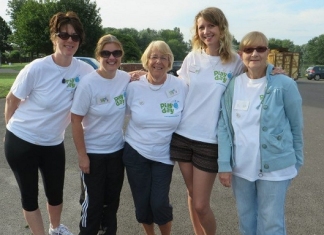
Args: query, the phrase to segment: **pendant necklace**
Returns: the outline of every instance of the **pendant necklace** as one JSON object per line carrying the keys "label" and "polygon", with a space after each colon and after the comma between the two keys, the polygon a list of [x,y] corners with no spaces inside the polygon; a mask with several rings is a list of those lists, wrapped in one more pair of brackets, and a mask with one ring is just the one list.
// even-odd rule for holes
{"label": "pendant necklace", "polygon": [[[220,60],[220,56],[215,56],[207,54],[207,51],[206,54],[208,56],[208,60],[213,70],[214,73],[216,70],[216,68],[221,59]],[[220,48],[215,49],[217,50]]]}
{"label": "pendant necklace", "polygon": [[220,58],[219,56],[217,57],[213,57],[209,55],[208,59],[211,66],[213,70],[214,73],[216,70],[216,68],[219,62],[220,62]]}
{"label": "pendant necklace", "polygon": [[60,74],[60,78],[61,76],[62,78],[61,82],[64,84],[67,82],[64,76],[63,75],[64,72],[66,74],[70,68],[71,63],[69,66],[65,67],[63,67],[63,73],[62,70],[59,68],[62,67],[62,66],[57,65],[55,61],[54,60],[53,58],[53,62],[55,65]]}

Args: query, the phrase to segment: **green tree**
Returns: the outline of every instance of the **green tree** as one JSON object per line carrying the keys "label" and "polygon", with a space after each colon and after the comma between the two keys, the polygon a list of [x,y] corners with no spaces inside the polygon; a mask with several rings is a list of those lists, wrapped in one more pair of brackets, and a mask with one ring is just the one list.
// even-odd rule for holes
{"label": "green tree", "polygon": [[15,30],[15,31],[11,40],[21,48],[25,51],[30,53],[31,57],[33,59],[35,54],[37,58],[40,53],[48,54],[52,52],[52,44],[49,39],[49,28],[48,24],[50,16],[47,10],[46,5],[33,0],[27,0],[21,7],[17,13],[15,13],[15,20],[12,21],[12,24]]}
{"label": "green tree", "polygon": [[67,1],[63,0],[58,1],[52,0],[45,0],[41,1],[31,0],[12,0],[8,2],[8,14],[12,17],[11,25],[13,26],[14,32],[11,41],[18,45],[23,51],[30,52],[31,55],[40,53],[49,54],[53,51],[49,33],[49,20],[55,13],[60,12],[74,11],[79,15],[80,19],[83,24],[85,32],[87,36],[84,43],[77,52],[77,55],[92,56],[97,42],[103,33],[99,11],[95,2],[94,3],[89,0],[71,0]]}
{"label": "green tree", "polygon": [[285,49],[291,52],[295,52],[294,49],[295,49],[295,45],[294,44],[291,40],[287,39],[282,40],[280,39],[270,38],[269,41],[269,48],[272,49],[284,50]]}
{"label": "green tree", "polygon": [[131,35],[122,32],[125,32],[122,30],[117,29],[113,28],[105,28],[106,35],[107,34],[111,34],[118,38],[118,40],[122,43],[125,54],[123,58],[123,62],[129,63],[132,62],[139,62],[140,60],[141,54],[142,54],[135,40]]}
{"label": "green tree", "polygon": [[162,39],[159,36],[157,31],[149,28],[148,28],[140,31],[139,32],[139,41],[137,42],[139,47],[142,52],[144,52],[148,45],[154,40]]}
{"label": "green tree", "polygon": [[16,20],[17,16],[17,14],[20,10],[23,5],[24,5],[27,0],[8,0],[7,7],[8,7],[6,11],[7,13],[10,17],[12,21]]}
{"label": "green tree", "polygon": [[158,33],[158,37],[162,40],[166,42],[170,47],[174,55],[175,60],[183,60],[187,53],[189,52],[190,48],[188,48],[188,44],[184,42],[183,34],[181,33],[179,28],[175,27],[173,30],[165,29],[160,30]]}
{"label": "green tree", "polygon": [[0,15],[0,53],[2,53],[6,50],[12,49],[11,48],[11,47],[7,40],[8,40],[8,37],[12,34],[11,30],[9,26]]}
{"label": "green tree", "polygon": [[317,64],[321,65],[324,64],[324,34],[321,35],[310,40],[307,44],[305,48],[304,56],[304,61],[310,65],[313,64],[313,65]]}
{"label": "green tree", "polygon": [[76,54],[81,56],[93,56],[98,39],[105,33],[101,25],[102,21],[100,14],[99,15],[100,8],[98,8],[95,1],[91,2],[90,0],[71,0],[67,1],[65,0],[61,0],[57,2],[57,12],[60,11],[65,12],[69,11],[73,11],[77,13],[83,25],[86,37],[83,45],[79,49]]}

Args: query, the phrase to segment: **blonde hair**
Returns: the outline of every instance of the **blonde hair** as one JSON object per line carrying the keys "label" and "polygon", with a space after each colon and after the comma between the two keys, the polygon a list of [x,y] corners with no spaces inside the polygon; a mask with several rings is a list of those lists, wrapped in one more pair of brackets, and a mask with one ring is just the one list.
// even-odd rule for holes
{"label": "blonde hair", "polygon": [[103,47],[107,44],[112,43],[116,44],[120,49],[122,52],[122,57],[124,56],[124,52],[123,47],[120,41],[114,35],[109,34],[102,36],[97,43],[97,45],[95,51],[95,56],[98,61],[100,57],[100,51],[102,51]]}
{"label": "blonde hair", "polygon": [[153,50],[156,49],[162,54],[168,56],[168,62],[169,60],[168,66],[168,70],[171,70],[173,65],[174,59],[173,53],[172,52],[168,44],[163,41],[159,40],[155,41],[152,41],[145,50],[143,54],[142,53],[141,61],[144,69],[148,70],[148,62]]}
{"label": "blonde hair", "polygon": [[198,27],[197,23],[198,19],[202,17],[205,20],[219,27],[220,33],[221,34],[220,39],[220,45],[219,52],[222,63],[227,63],[233,61],[235,57],[235,52],[233,48],[232,43],[233,37],[230,32],[228,22],[223,12],[219,8],[213,7],[209,7],[202,10],[195,16],[193,29],[195,33],[192,38],[192,46],[193,50],[205,50],[208,46],[203,42],[202,42],[199,36]]}
{"label": "blonde hair", "polygon": [[266,36],[261,32],[257,31],[252,31],[245,35],[242,39],[239,46],[239,50],[242,51],[245,47],[256,46],[264,46],[268,47],[268,40]]}

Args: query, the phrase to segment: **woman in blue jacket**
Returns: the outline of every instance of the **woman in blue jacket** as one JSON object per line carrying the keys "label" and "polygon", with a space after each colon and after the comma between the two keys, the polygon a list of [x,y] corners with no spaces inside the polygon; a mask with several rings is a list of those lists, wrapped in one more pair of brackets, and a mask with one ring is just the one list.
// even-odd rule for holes
{"label": "woman in blue jacket", "polygon": [[268,48],[268,40],[262,32],[250,32],[242,38],[239,50],[242,60],[247,69],[245,73],[231,80],[222,98],[222,109],[218,129],[219,156],[218,161],[220,182],[227,187],[232,186],[237,206],[241,234],[262,235],[286,234],[284,207],[287,189],[291,181],[298,173],[300,167],[303,163],[303,133],[302,100],[295,82],[290,78],[284,75],[272,75],[273,65],[267,64]]}

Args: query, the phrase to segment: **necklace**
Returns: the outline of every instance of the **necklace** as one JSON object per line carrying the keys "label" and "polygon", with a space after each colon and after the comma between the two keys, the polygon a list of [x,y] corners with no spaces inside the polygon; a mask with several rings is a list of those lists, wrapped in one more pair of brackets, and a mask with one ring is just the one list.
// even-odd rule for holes
{"label": "necklace", "polygon": [[159,87],[155,88],[154,87],[158,86],[150,83],[148,77],[147,80],[149,84],[148,83],[150,90],[154,91],[158,91],[159,90],[164,86],[165,82],[167,79],[167,77],[165,80]]}
{"label": "necklace", "polygon": [[214,72],[215,70],[216,72],[216,68],[219,62],[220,62],[220,58],[219,56],[215,57],[210,56],[209,55],[208,60]]}
{"label": "necklace", "polygon": [[[60,74],[60,77],[62,77],[62,80],[61,81],[63,84],[67,82],[65,78],[65,76],[63,76],[63,73],[64,73],[66,74],[70,68],[71,63],[69,66],[65,67],[60,66],[57,64],[56,63],[53,57],[52,56],[53,62],[55,65]],[[61,68],[63,68],[63,72],[62,72]]]}

